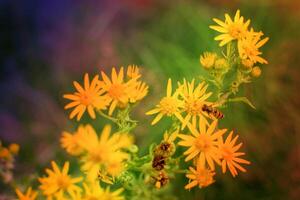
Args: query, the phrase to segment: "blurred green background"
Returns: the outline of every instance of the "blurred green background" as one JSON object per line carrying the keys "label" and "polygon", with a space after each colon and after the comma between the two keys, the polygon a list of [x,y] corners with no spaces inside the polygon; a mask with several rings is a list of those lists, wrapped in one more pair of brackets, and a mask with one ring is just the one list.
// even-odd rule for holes
{"label": "blurred green background", "polygon": [[[150,123],[152,118],[144,114],[147,110],[151,109],[165,92],[166,81],[169,76],[174,80],[188,79],[207,73],[199,66],[199,55],[205,51],[212,51],[218,49],[218,44],[213,39],[216,33],[207,27],[213,23],[212,17],[223,18],[225,12],[233,15],[238,8],[244,17],[251,20],[251,25],[257,30],[261,30],[271,39],[263,48],[263,53],[269,64],[262,67],[262,75],[251,84],[244,86],[240,93],[247,96],[256,106],[256,111],[243,104],[231,104],[223,110],[225,117],[221,125],[233,130],[240,135],[240,139],[244,144],[243,149],[252,163],[246,172],[233,179],[230,174],[223,175],[217,170],[216,183],[207,188],[185,191],[183,187],[187,180],[180,176],[170,181],[177,183],[171,189],[179,199],[296,199],[300,199],[300,138],[299,134],[300,116],[300,97],[298,89],[300,82],[299,66],[300,62],[300,0],[251,0],[212,0],[202,1],[190,0],[160,1],[156,0],[88,1],[55,0],[51,1],[41,0],[18,2],[6,0],[0,3],[1,23],[1,60],[0,138],[5,143],[16,142],[21,145],[21,151],[16,161],[15,177],[21,182],[35,182],[31,179],[42,172],[52,159],[63,161],[67,159],[72,160],[59,146],[60,133],[64,130],[73,131],[79,124],[68,118],[68,113],[62,109],[66,102],[62,98],[62,94],[73,90],[71,84],[73,80],[82,80],[84,72],[96,73],[100,70],[110,71],[112,66],[125,66],[135,64],[143,66],[142,72],[145,80],[150,86],[149,94],[134,111],[133,118],[141,120],[134,132],[143,155],[150,144],[161,139],[163,132],[169,125],[169,120],[164,120],[151,128]],[[104,123],[100,117],[92,123],[99,132]],[[0,184],[0,194],[10,193],[10,189]],[[89,118],[85,116],[82,122],[90,122]]]}

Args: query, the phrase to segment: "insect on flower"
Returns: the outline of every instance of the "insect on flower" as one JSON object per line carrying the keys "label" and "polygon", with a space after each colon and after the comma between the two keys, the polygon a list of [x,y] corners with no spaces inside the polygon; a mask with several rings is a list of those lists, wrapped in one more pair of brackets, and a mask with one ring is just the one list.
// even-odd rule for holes
{"label": "insect on flower", "polygon": [[216,118],[217,119],[222,119],[224,116],[224,114],[216,108],[211,105],[204,104],[202,107],[202,111],[207,113],[207,114]]}

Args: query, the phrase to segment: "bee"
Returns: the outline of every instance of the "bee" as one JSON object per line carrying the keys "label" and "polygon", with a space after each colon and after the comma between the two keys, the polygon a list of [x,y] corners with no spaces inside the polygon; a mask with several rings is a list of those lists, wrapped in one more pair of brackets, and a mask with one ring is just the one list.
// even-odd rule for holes
{"label": "bee", "polygon": [[153,180],[154,178],[155,183],[155,187],[159,189],[167,184],[168,184],[169,180],[169,177],[165,173],[161,171],[161,173],[160,171],[157,177],[153,177],[152,175]]}
{"label": "bee", "polygon": [[165,157],[162,155],[155,155],[152,161],[152,168],[153,168],[158,171],[159,171],[163,170],[166,164],[166,157]]}
{"label": "bee", "polygon": [[204,104],[202,107],[202,111],[208,113],[206,114],[211,115],[218,119],[222,119],[224,116],[224,114],[216,108],[215,108],[210,105]]}

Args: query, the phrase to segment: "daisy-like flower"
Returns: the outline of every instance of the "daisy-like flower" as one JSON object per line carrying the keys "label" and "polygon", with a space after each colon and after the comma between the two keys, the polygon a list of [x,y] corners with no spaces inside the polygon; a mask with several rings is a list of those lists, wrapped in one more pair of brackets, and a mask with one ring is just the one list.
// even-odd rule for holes
{"label": "daisy-like flower", "polygon": [[238,152],[238,151],[242,145],[242,142],[237,145],[235,145],[235,144],[239,136],[235,136],[233,140],[232,138],[233,132],[232,130],[229,135],[224,142],[222,136],[220,139],[219,137],[219,142],[218,146],[221,153],[221,157],[222,161],[221,160],[222,172],[225,173],[227,168],[227,166],[233,177],[235,177],[238,173],[237,169],[243,172],[246,172],[246,169],[242,167],[239,163],[244,164],[250,164],[250,162],[244,159],[238,157],[246,154],[242,152]]}
{"label": "daisy-like flower", "polygon": [[214,25],[208,26],[212,29],[216,31],[222,33],[218,36],[214,38],[216,39],[214,40],[221,41],[219,45],[223,46],[233,40],[239,40],[247,36],[248,31],[248,27],[250,24],[250,19],[245,22],[244,21],[244,17],[240,15],[240,10],[237,10],[237,11],[233,19],[226,13],[225,16],[225,20],[224,22],[218,19],[214,18],[212,19],[219,25]]}
{"label": "daisy-like flower", "polygon": [[212,68],[214,64],[217,57],[217,54],[212,52],[204,52],[203,55],[200,56],[200,62],[202,66],[206,69],[208,69]]}
{"label": "daisy-like flower", "polygon": [[92,127],[89,125],[83,126],[85,125],[80,125],[76,132],[72,134],[68,132],[63,132],[61,137],[60,140],[61,145],[69,154],[74,155],[80,155],[84,150],[84,148],[80,146],[80,144],[79,142],[82,138],[87,137],[86,131],[87,132],[88,132],[92,130]]}
{"label": "daisy-like flower", "polygon": [[142,99],[147,95],[148,91],[148,85],[146,85],[146,83],[139,81],[136,85],[132,91],[129,95],[129,101],[130,103],[134,103],[141,100]]}
{"label": "daisy-like flower", "polygon": [[94,180],[97,176],[99,170],[103,168],[106,170],[110,169],[111,175],[117,175],[116,172],[120,172],[123,168],[117,170],[113,170],[113,165],[117,165],[123,167],[123,162],[129,158],[129,155],[122,150],[131,146],[132,144],[132,138],[128,134],[122,133],[115,133],[110,138],[111,127],[108,125],[106,125],[103,130],[99,138],[95,131],[91,128],[88,132],[86,132],[87,136],[81,139],[79,143],[85,149],[86,153],[81,159],[83,164],[81,169],[86,172],[88,180]]}
{"label": "daisy-like flower", "polygon": [[201,188],[206,187],[210,185],[215,182],[214,178],[215,172],[206,168],[205,167],[200,165],[200,163],[198,163],[196,169],[196,171],[193,167],[189,167],[189,172],[186,176],[190,181],[185,187],[185,189],[190,189],[198,185]]}
{"label": "daisy-like flower", "polygon": [[264,38],[265,39],[260,40],[261,36],[260,34],[251,34],[251,35],[247,37],[240,40],[238,44],[238,49],[239,55],[241,59],[248,59],[254,63],[258,62],[262,64],[268,64],[268,61],[261,57],[262,52],[259,51],[259,48],[263,46],[269,39],[268,37]]}
{"label": "daisy-like flower", "polygon": [[172,82],[170,78],[168,81],[167,88],[167,90],[166,97],[163,97],[158,105],[155,106],[157,107],[147,112],[146,115],[150,115],[157,114],[157,115],[154,119],[151,124],[153,125],[157,123],[163,116],[175,116],[181,121],[183,120],[182,116],[180,114],[181,111],[180,110],[183,106],[183,102],[180,100],[178,98],[180,90],[178,88],[172,96]]}
{"label": "daisy-like flower", "polygon": [[55,162],[56,161],[51,162],[53,170],[49,169],[46,169],[47,177],[42,177],[38,179],[41,184],[40,186],[40,190],[42,190],[44,195],[48,197],[49,198],[63,199],[67,198],[65,196],[66,192],[70,197],[74,197],[77,193],[81,191],[81,188],[75,184],[82,180],[82,177],[72,178],[72,177],[68,175],[69,167],[69,162],[65,162],[65,163],[62,170],[61,171]]}
{"label": "daisy-like flower", "polygon": [[24,194],[17,188],[15,191],[17,195],[19,200],[35,200],[38,194],[39,193],[33,190],[32,189],[30,186]]}
{"label": "daisy-like flower", "polygon": [[137,81],[137,80],[140,76],[135,77],[126,82],[124,82],[124,70],[122,66],[118,74],[115,68],[112,69],[111,80],[109,78],[102,70],[101,73],[103,81],[103,88],[109,101],[110,102],[111,102],[109,110],[109,115],[112,115],[113,112],[117,106],[124,107],[129,102],[130,94],[136,89]]}
{"label": "daisy-like flower", "polygon": [[182,87],[180,95],[183,98],[184,102],[183,111],[185,111],[186,115],[184,118],[184,122],[182,124],[182,128],[184,128],[192,119],[192,124],[195,125],[196,123],[197,116],[204,116],[209,117],[206,113],[202,111],[202,108],[204,104],[208,105],[212,104],[206,100],[211,96],[211,92],[206,93],[206,92],[208,85],[203,82],[199,84],[195,88],[195,82],[194,78],[191,82],[187,82],[184,78],[183,84],[179,83],[179,87]]}
{"label": "daisy-like flower", "polygon": [[72,82],[77,91],[73,94],[67,94],[63,95],[63,97],[72,101],[72,102],[68,104],[63,108],[67,109],[74,108],[70,115],[71,119],[75,117],[77,114],[77,121],[79,121],[86,110],[89,114],[91,118],[95,119],[96,117],[94,109],[106,109],[108,102],[107,98],[104,96],[100,96],[103,95],[105,91],[101,88],[100,83],[98,79],[98,75],[96,75],[90,83],[89,77],[90,76],[86,73],[84,77],[84,87],[83,87],[76,81]]}
{"label": "daisy-like flower", "polygon": [[199,155],[198,161],[201,166],[205,166],[206,161],[210,168],[214,171],[215,167],[214,161],[215,162],[220,165],[220,156],[219,149],[217,145],[218,144],[218,140],[226,131],[226,129],[215,130],[217,125],[217,120],[213,121],[206,130],[207,122],[204,117],[200,117],[199,122],[199,131],[195,126],[187,125],[192,135],[179,134],[178,137],[182,139],[178,144],[182,146],[188,147],[190,148],[183,153],[188,156],[184,160],[187,161],[191,160]]}

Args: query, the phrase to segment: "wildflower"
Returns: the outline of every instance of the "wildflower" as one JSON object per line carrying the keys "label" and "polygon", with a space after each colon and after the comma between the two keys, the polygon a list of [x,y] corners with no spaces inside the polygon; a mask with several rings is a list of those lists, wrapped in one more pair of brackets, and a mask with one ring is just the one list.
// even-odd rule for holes
{"label": "wildflower", "polygon": [[29,187],[26,192],[26,193],[23,194],[18,188],[15,191],[17,195],[19,200],[35,200],[37,196],[38,193],[35,191],[31,189],[33,188]]}
{"label": "wildflower", "polygon": [[213,178],[215,174],[213,171],[208,169],[203,166],[200,165],[200,163],[198,163],[196,169],[196,171],[193,167],[189,167],[190,172],[185,176],[191,180],[191,182],[186,185],[185,188],[186,189],[190,189],[196,186],[197,185],[199,185],[200,188],[206,187],[210,185],[215,181]]}
{"label": "wildflower", "polygon": [[238,169],[243,172],[246,172],[246,169],[245,169],[237,163],[248,164],[250,164],[250,162],[241,158],[238,157],[246,154],[242,152],[237,152],[240,148],[242,145],[242,143],[235,145],[236,142],[238,138],[238,136],[237,136],[233,139],[232,140],[233,131],[231,131],[229,135],[224,142],[222,137],[220,138],[219,139],[218,145],[221,153],[222,158],[221,156],[222,162],[221,160],[222,172],[225,173],[226,171],[226,166],[228,166],[228,168],[234,178],[238,173],[237,170]]}
{"label": "wildflower", "polygon": [[238,44],[238,49],[239,55],[241,59],[248,59],[254,63],[258,62],[262,64],[268,64],[268,61],[261,57],[260,55],[262,54],[259,50],[259,48],[263,46],[269,39],[268,37],[264,38],[265,39],[260,40],[260,36],[250,36],[252,37],[247,37],[240,40]]}
{"label": "wildflower", "polygon": [[[96,133],[93,128],[85,134],[88,134],[78,142],[85,149],[86,153],[81,159],[83,164],[82,168],[87,174],[89,180],[94,180],[97,176],[97,174],[102,167],[106,170],[110,170],[111,175],[117,175],[117,171],[118,172],[122,171],[123,167],[122,161],[129,159],[129,155],[122,150],[131,146],[132,142],[132,138],[128,134],[122,133],[116,133],[110,137],[109,136],[111,131],[111,127],[107,124],[103,129],[100,138]],[[112,166],[118,166],[117,170]]]}
{"label": "wildflower", "polygon": [[98,182],[94,181],[93,182],[83,183],[84,193],[84,194],[80,200],[95,200],[99,199],[104,200],[124,200],[124,197],[119,195],[123,192],[123,188],[118,189],[115,191],[111,192],[109,187],[108,187],[105,189],[101,188]]}
{"label": "wildflower", "polygon": [[60,140],[61,145],[69,154],[74,155],[80,155],[84,150],[85,149],[81,146],[80,145],[79,141],[81,140],[88,135],[87,132],[92,131],[93,131],[93,128],[89,125],[80,125],[76,132],[73,134],[72,134],[68,132],[63,132],[61,137]]}
{"label": "wildflower", "polygon": [[53,170],[50,169],[46,169],[47,177],[42,177],[38,179],[41,184],[40,187],[41,191],[42,190],[44,195],[50,198],[52,197],[56,197],[58,199],[63,199],[65,198],[65,194],[66,192],[72,197],[76,195],[76,193],[80,192],[81,188],[76,185],[74,185],[82,180],[82,178],[81,177],[73,178],[72,177],[68,175],[69,167],[69,162],[65,162],[65,163],[62,170],[61,171],[55,162],[56,161],[52,161],[51,163]]}
{"label": "wildflower", "polygon": [[237,10],[234,19],[232,20],[230,16],[226,13],[225,16],[225,20],[224,22],[218,19],[214,18],[212,19],[219,25],[215,26],[217,25],[208,26],[212,29],[218,32],[223,33],[215,38],[215,40],[219,40],[222,42],[218,45],[223,46],[233,40],[239,40],[247,36],[248,31],[248,27],[250,23],[250,19],[245,22],[244,21],[244,17],[240,15],[240,10]]}
{"label": "wildflower", "polygon": [[0,158],[8,160],[11,160],[13,158],[9,150],[10,149],[4,148],[1,149],[0,147]]}
{"label": "wildflower", "polygon": [[259,77],[261,74],[261,69],[257,66],[253,67],[253,68],[251,72],[251,75],[254,77]]}
{"label": "wildflower", "polygon": [[225,69],[229,67],[229,65],[227,61],[225,60],[227,59],[221,58],[220,58],[216,60],[215,63],[215,69]]}
{"label": "wildflower", "polygon": [[172,96],[172,83],[170,78],[168,81],[167,88],[167,90],[166,97],[162,98],[159,104],[153,109],[147,112],[146,115],[150,115],[157,114],[157,115],[154,119],[151,124],[153,125],[157,123],[162,117],[166,115],[169,116],[175,116],[181,121],[183,120],[181,115],[180,114],[180,108],[184,107],[183,106],[183,102],[182,101],[178,99],[179,91],[180,90],[175,91],[175,92]]}
{"label": "wildflower", "polygon": [[136,85],[132,91],[129,95],[129,101],[130,103],[134,103],[142,99],[147,95],[148,91],[148,84],[147,86],[144,82],[139,81]]}
{"label": "wildflower", "polygon": [[111,103],[109,109],[109,115],[112,115],[113,112],[117,106],[125,107],[126,106],[128,102],[130,97],[129,95],[133,92],[134,92],[137,82],[136,81],[139,76],[136,77],[131,79],[127,82],[124,82],[124,71],[123,67],[122,67],[119,72],[120,73],[117,73],[115,68],[112,69],[111,80],[109,78],[102,70],[101,73],[103,80],[103,88],[106,93],[109,102]]}
{"label": "wildflower", "polygon": [[127,68],[127,77],[132,78],[137,78],[141,76],[140,72],[139,71],[139,67],[135,65],[129,65]]}
{"label": "wildflower", "polygon": [[204,52],[203,55],[200,56],[200,62],[202,66],[206,69],[211,69],[209,68],[213,67],[214,64],[217,57],[217,54],[216,53],[208,52]]}
{"label": "wildflower", "polygon": [[86,73],[84,77],[84,87],[81,86],[78,82],[74,81],[73,83],[77,91],[73,94],[65,94],[63,97],[67,99],[72,100],[72,102],[66,105],[64,109],[69,109],[75,107],[73,111],[71,112],[70,117],[71,119],[75,117],[77,114],[77,121],[79,121],[86,110],[89,114],[91,118],[95,119],[96,115],[94,109],[106,109],[107,103],[108,105],[107,99],[103,96],[101,96],[105,91],[101,88],[100,83],[98,79],[98,75],[94,77],[90,84],[89,77],[90,76]]}
{"label": "wildflower", "polygon": [[206,100],[211,96],[212,92],[206,93],[206,92],[208,85],[207,85],[203,82],[199,84],[195,88],[195,83],[194,78],[191,82],[187,82],[184,78],[183,84],[178,84],[180,85],[182,89],[180,95],[183,99],[184,103],[183,110],[186,114],[183,121],[185,121],[181,124],[183,129],[190,121],[191,118],[194,125],[196,122],[197,116],[203,116],[203,115],[207,116],[207,114],[201,110],[204,104],[209,104],[211,103]]}
{"label": "wildflower", "polygon": [[14,143],[13,143],[8,146],[10,147],[8,147],[10,152],[15,155],[18,154],[20,148],[18,144]]}
{"label": "wildflower", "polygon": [[210,167],[213,171],[215,168],[214,162],[220,164],[220,159],[219,150],[217,144],[218,140],[226,131],[226,129],[223,129],[215,131],[217,124],[217,120],[213,121],[206,130],[206,120],[202,117],[200,117],[199,124],[199,131],[194,127],[189,125],[188,127],[192,135],[179,134],[178,137],[182,139],[178,144],[182,146],[188,147],[190,148],[183,153],[187,156],[184,161],[189,161],[199,155],[198,162],[202,165],[200,166],[205,166],[206,161]]}

